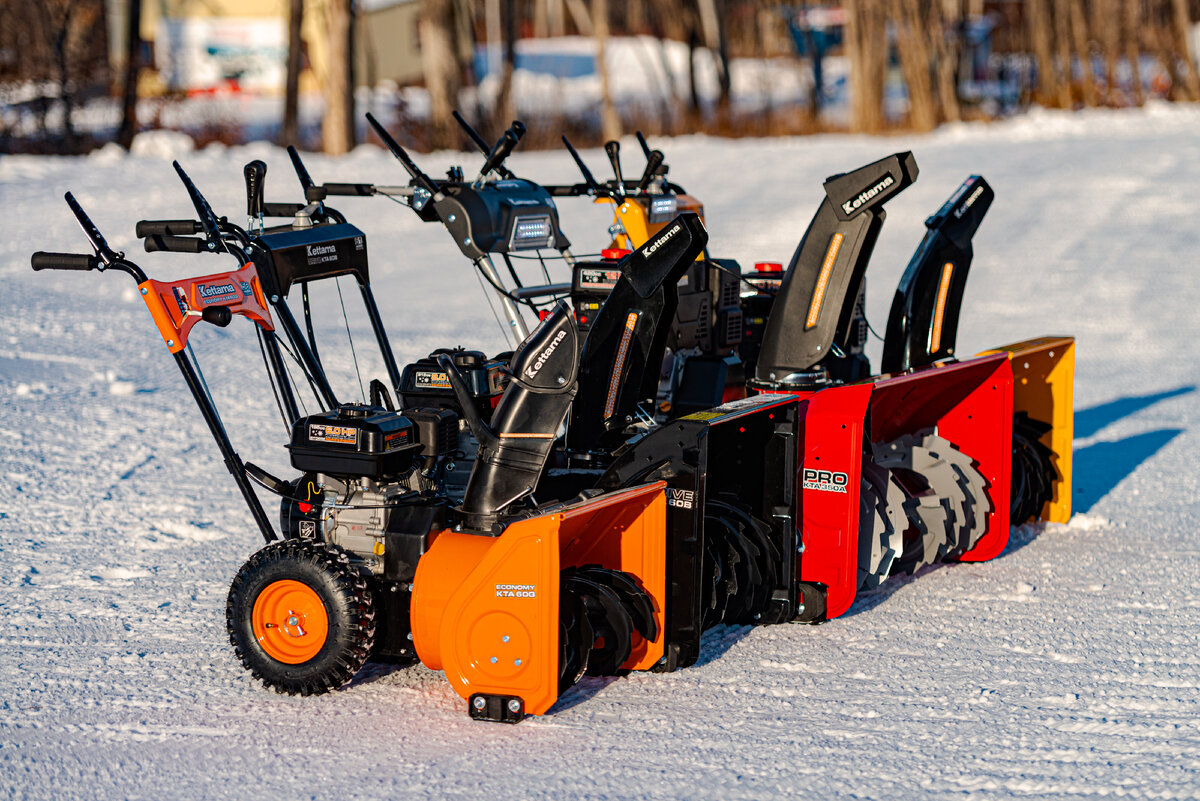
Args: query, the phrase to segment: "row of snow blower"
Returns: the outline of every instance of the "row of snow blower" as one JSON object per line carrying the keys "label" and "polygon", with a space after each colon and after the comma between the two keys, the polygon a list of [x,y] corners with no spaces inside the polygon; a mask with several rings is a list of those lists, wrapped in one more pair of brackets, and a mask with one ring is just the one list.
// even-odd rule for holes
{"label": "row of snow blower", "polygon": [[[1005,549],[1010,525],[1037,519],[1065,521],[1070,512],[1073,339],[1046,336],[961,359],[955,351],[957,324],[976,231],[994,195],[982,177],[970,176],[934,215],[897,291],[884,338],[883,374],[873,375],[865,355],[864,274],[885,216],[883,207],[918,177],[912,153],[899,153],[825,181],[825,197],[787,268],[765,262],[746,272],[734,260],[710,257],[701,203],[668,179],[664,156],[638,137],[647,161],[640,178],[624,179],[616,142],[607,146],[615,178],[599,183],[567,142],[585,180],[572,186],[544,186],[514,175],[504,164],[525,130],[517,122],[491,147],[459,117],[485,159],[475,178],[452,166],[445,179],[431,179],[373,117],[368,120],[408,173],[408,184],[317,183],[290,147],[303,201],[266,202],[264,162],[246,164],[247,226],[218,215],[176,162],[197,219],[140,221],[135,228],[147,251],[201,254],[235,268],[167,281],[152,278],[108,243],[69,192],[66,198],[94,253],[34,253],[33,269],[119,270],[132,276],[267,544],[240,569],[229,591],[226,620],[236,655],[259,681],[280,692],[308,695],[337,689],[370,661],[422,664],[443,671],[475,719],[512,722],[545,712],[583,676],[678,670],[698,660],[703,632],[713,626],[825,621],[848,611],[858,593],[937,561],[986,561]],[[365,233],[326,203],[330,196],[389,196],[444,227],[478,274],[516,348],[494,357],[463,347],[446,347],[401,368],[394,356],[370,280]],[[279,477],[241,458],[230,439],[188,340],[198,322],[227,327],[238,316],[249,320],[283,421],[294,477]],[[355,282],[383,371],[353,400],[335,390],[312,299],[343,279]],[[576,258],[560,226],[554,198],[586,197],[613,206],[612,245],[596,258]],[[267,513],[255,485],[279,499],[278,527]],[[531,267],[541,272],[535,284],[520,278]]]}

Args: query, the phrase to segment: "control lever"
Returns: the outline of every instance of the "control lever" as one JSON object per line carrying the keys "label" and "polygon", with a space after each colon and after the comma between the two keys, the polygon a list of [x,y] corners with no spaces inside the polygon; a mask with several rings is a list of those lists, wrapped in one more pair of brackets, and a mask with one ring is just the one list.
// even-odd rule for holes
{"label": "control lever", "polygon": [[263,227],[264,203],[264,187],[267,165],[262,160],[254,160],[245,165],[244,169],[247,203],[247,214],[249,218],[249,229],[261,232]]}
{"label": "control lever", "polygon": [[519,121],[514,121],[511,126],[507,129],[488,154],[487,158],[476,180],[476,184],[481,183],[489,172],[501,166],[524,135],[526,130],[525,125]]}
{"label": "control lever", "polygon": [[200,192],[177,160],[172,162],[174,168],[184,184],[202,225],[211,252],[228,252],[228,247],[221,236],[218,219],[210,204]]}
{"label": "control lever", "polygon": [[648,187],[650,182],[663,162],[665,157],[661,150],[653,150],[648,154],[646,167],[636,188],[635,192],[642,192]]}
{"label": "control lever", "polygon": [[371,113],[367,113],[366,118],[371,127],[409,174],[416,186],[426,192],[431,196],[437,195],[439,191],[438,187],[433,180],[420,169],[408,154],[391,135],[387,130]]}
{"label": "control lever", "polygon": [[617,191],[622,196],[626,195],[619,155],[620,149],[619,141],[611,140],[605,143],[605,151],[612,166],[616,181]]}
{"label": "control lever", "polygon": [[635,134],[644,155],[648,160],[650,156],[651,150],[646,139],[642,132],[639,129]]}
{"label": "control lever", "polygon": [[580,156],[567,137],[563,135],[562,140],[568,151],[580,170],[589,189],[596,193],[603,194],[603,189],[594,177]]}
{"label": "control lever", "polygon": [[[451,115],[483,155],[488,156],[490,149],[486,142],[474,127],[463,117],[459,111],[454,110]],[[514,174],[502,165],[497,165],[495,169],[502,178],[507,179],[513,178]],[[461,168],[451,168],[458,170],[459,174],[450,176],[450,180],[462,182]],[[521,136],[523,136],[524,128],[522,123],[522,131]]]}
{"label": "control lever", "polygon": [[289,145],[287,149],[291,162],[303,189],[306,203],[323,202],[329,193],[326,185],[316,185],[305,167],[297,150],[294,146]]}

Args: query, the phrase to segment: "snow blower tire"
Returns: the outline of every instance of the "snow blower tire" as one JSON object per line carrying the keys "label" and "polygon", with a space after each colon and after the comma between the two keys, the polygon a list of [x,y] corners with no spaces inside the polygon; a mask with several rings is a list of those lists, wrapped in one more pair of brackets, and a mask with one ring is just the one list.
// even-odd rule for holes
{"label": "snow blower tire", "polygon": [[236,655],[255,678],[279,693],[308,696],[328,692],[347,684],[367,660],[373,645],[375,630],[373,602],[366,580],[350,564],[346,552],[299,540],[287,540],[270,544],[250,557],[233,581],[227,601],[227,627]]}

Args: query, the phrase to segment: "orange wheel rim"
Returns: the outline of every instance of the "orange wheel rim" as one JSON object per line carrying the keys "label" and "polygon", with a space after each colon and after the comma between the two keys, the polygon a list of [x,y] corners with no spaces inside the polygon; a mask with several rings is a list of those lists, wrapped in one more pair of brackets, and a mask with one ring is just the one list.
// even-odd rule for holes
{"label": "orange wheel rim", "polygon": [[327,639],[329,627],[328,613],[318,594],[306,584],[293,580],[279,580],[267,585],[257,597],[252,612],[252,628],[258,643],[271,658],[286,664],[301,664],[314,658],[323,648]]}

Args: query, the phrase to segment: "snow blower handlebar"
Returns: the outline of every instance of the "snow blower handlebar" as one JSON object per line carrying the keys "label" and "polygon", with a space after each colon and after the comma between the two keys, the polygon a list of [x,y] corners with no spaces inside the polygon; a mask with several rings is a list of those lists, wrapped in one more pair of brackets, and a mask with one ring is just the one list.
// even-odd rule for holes
{"label": "snow blower handlebar", "polygon": [[39,252],[31,256],[32,269],[97,270],[115,269],[127,273],[137,281],[140,293],[200,410],[207,425],[265,540],[269,542],[279,538],[248,480],[247,467],[235,450],[197,367],[184,352],[189,331],[198,322],[203,321],[222,327],[228,325],[235,313],[246,316],[263,329],[274,330],[254,265],[247,264],[236,272],[210,275],[167,283],[150,280],[139,266],[125,259],[124,254],[112,250],[93,222],[69,191],[65,199],[95,250],[95,255]]}

